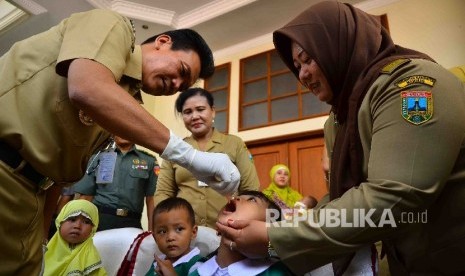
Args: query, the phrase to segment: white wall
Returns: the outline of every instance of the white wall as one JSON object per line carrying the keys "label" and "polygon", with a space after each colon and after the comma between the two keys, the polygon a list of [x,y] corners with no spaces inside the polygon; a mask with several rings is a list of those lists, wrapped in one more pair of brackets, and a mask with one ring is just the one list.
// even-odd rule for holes
{"label": "white wall", "polygon": [[377,15],[387,13],[391,34],[395,43],[404,47],[416,49],[429,55],[433,58],[440,64],[447,68],[465,64],[465,1],[461,0],[401,0],[390,5],[370,10],[369,12]]}

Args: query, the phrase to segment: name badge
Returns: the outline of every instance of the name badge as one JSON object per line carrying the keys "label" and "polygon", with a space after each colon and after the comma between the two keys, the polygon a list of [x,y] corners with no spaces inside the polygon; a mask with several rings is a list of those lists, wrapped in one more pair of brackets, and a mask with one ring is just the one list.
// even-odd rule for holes
{"label": "name badge", "polygon": [[101,184],[105,184],[114,182],[113,181],[113,179],[116,161],[117,155],[117,153],[113,151],[111,152],[104,152],[100,154],[99,162],[99,166],[96,175],[96,183]]}

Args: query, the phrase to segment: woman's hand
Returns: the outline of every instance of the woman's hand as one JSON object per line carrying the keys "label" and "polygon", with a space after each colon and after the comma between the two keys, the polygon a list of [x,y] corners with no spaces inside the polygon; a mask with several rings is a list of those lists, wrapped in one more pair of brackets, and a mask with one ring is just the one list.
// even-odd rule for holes
{"label": "woman's hand", "polygon": [[252,220],[228,220],[227,225],[217,222],[216,224],[222,236],[222,242],[226,247],[239,252],[249,258],[264,258],[268,257],[268,244],[269,240],[268,236],[266,223],[262,221]]}

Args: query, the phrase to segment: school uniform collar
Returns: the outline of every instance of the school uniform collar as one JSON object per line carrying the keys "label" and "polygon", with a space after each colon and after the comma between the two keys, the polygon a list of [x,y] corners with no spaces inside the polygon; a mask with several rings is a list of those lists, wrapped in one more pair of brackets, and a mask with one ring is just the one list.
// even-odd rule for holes
{"label": "school uniform collar", "polygon": [[[247,258],[231,264],[227,268],[227,275],[233,276],[256,275],[268,269],[272,265],[276,262],[276,260],[268,259],[247,259]],[[217,271],[221,269],[216,261],[216,256],[214,256],[208,260],[204,263],[198,267],[197,272],[198,270],[199,275],[214,275]]]}
{"label": "school uniform collar", "polygon": [[142,52],[141,47],[140,45],[136,45],[134,49],[134,52],[130,53],[130,56],[128,60],[125,68],[123,72],[123,75],[125,75],[134,79],[141,81],[142,79]]}
{"label": "school uniform collar", "polygon": [[198,247],[194,247],[189,253],[183,256],[173,263],[173,267],[183,263],[189,262],[195,256],[200,254],[200,249]]}
{"label": "school uniform collar", "polygon": [[[190,252],[183,256],[173,263],[173,267],[174,267],[180,264],[189,262],[192,258],[200,254],[200,250],[198,247],[194,247]],[[161,259],[165,259],[167,255],[163,254],[159,256]],[[155,269],[157,266],[157,262],[154,262],[153,265]]]}

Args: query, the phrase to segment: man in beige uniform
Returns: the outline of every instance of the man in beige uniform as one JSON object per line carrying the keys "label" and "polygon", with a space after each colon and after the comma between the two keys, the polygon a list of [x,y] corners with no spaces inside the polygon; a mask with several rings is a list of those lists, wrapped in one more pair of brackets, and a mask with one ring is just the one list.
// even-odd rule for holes
{"label": "man in beige uniform", "polygon": [[[45,191],[51,182],[58,186],[78,181],[82,176],[89,158],[109,137],[109,133],[113,133],[159,153],[164,158],[186,167],[204,181],[224,194],[233,193],[239,181],[238,171],[226,155],[198,152],[177,137],[145,110],[133,96],[143,91],[153,95],[170,95],[189,87],[199,78],[205,78],[212,75],[214,67],[211,51],[203,39],[192,30],[180,30],[168,32],[151,38],[141,45],[135,45],[135,34],[131,21],[113,12],[104,10],[94,10],[87,12],[75,14],[49,30],[14,44],[0,60],[0,202],[1,210],[0,215],[0,253],[0,275],[39,275],[41,261],[44,218]],[[48,192],[47,200],[54,208],[59,189],[52,189],[54,193]]]}
{"label": "man in beige uniform", "polygon": [[[344,260],[350,260],[353,252],[366,245],[382,240],[387,254],[391,275],[465,275],[465,156],[465,86],[458,78],[424,54],[395,45],[389,35],[376,18],[350,5],[334,1],[316,3],[274,34],[275,47],[288,67],[319,99],[332,105],[332,113],[325,126],[326,143],[331,154],[330,201],[313,209],[313,219],[288,227],[270,226],[254,221],[237,221],[229,224],[236,229],[218,225],[221,231],[228,229],[226,242],[232,242],[232,248],[249,256],[278,255],[284,263],[299,275],[326,263],[333,262],[333,267],[341,268]],[[320,215],[332,215],[333,221]],[[338,37],[327,36],[338,32]]]}

